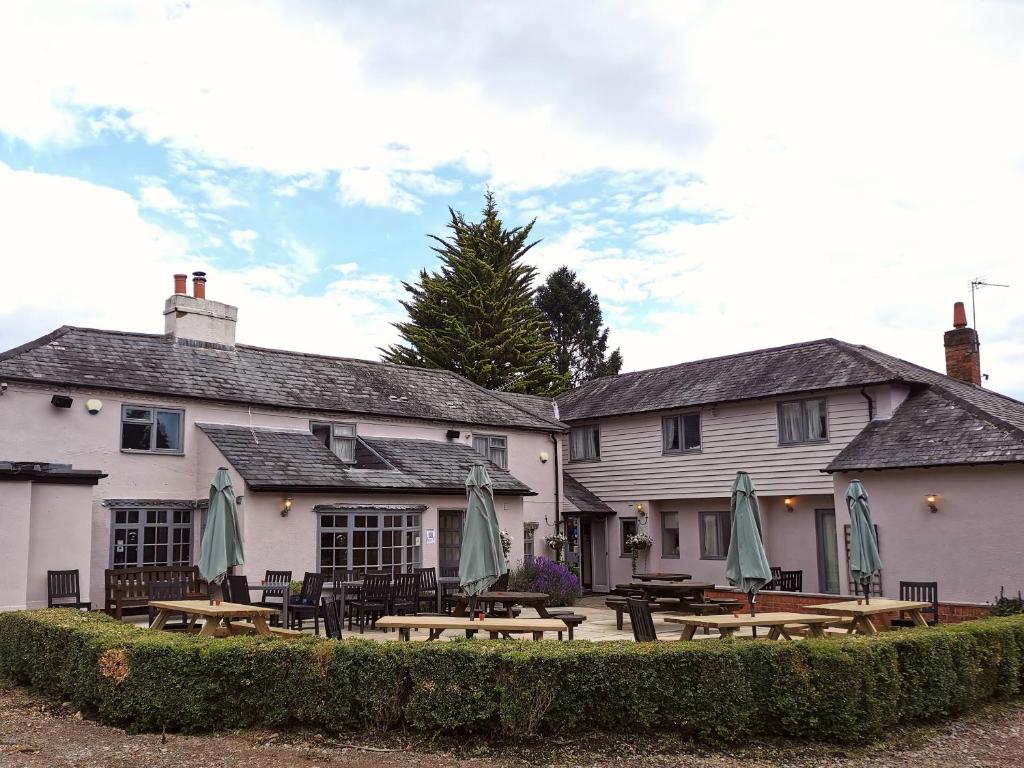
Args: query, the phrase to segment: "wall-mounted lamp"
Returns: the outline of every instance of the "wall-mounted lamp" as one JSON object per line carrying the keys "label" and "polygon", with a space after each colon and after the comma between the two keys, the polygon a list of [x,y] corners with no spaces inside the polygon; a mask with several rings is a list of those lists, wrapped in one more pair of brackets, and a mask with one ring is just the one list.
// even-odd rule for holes
{"label": "wall-mounted lamp", "polygon": [[633,506],[638,517],[641,521],[646,519],[647,513],[645,509],[645,505],[641,502],[636,502]]}
{"label": "wall-mounted lamp", "polygon": [[938,494],[930,493],[925,496],[926,502],[931,513],[936,513],[938,510],[937,504],[938,498]]}
{"label": "wall-mounted lamp", "polygon": [[73,398],[65,395],[53,395],[51,398],[51,403],[54,407],[64,409],[70,408],[73,402]]}
{"label": "wall-mounted lamp", "polygon": [[292,498],[284,498],[283,502],[283,506],[279,514],[283,517],[287,517],[289,514],[293,504]]}
{"label": "wall-mounted lamp", "polygon": [[794,512],[794,502],[795,500],[791,497],[787,497],[783,499],[786,512],[790,513]]}
{"label": "wall-mounted lamp", "polygon": [[542,463],[547,463],[550,458],[549,452],[544,451],[539,454],[539,458]]}

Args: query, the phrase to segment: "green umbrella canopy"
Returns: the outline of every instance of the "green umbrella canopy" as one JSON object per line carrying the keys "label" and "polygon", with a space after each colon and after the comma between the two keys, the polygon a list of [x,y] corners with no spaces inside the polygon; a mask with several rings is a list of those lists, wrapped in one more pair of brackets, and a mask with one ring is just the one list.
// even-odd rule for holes
{"label": "green umbrella canopy", "polygon": [[855,479],[849,485],[845,496],[851,521],[850,538],[849,568],[855,583],[864,587],[866,592],[873,577],[882,567],[879,553],[875,527],[872,520],[867,492],[860,481]]}
{"label": "green umbrella canopy", "polygon": [[763,546],[761,524],[755,490],[752,482],[747,472],[739,471],[732,488],[730,517],[731,521],[731,534],[726,563],[726,574],[730,583],[749,595],[755,593],[771,580],[771,572]]}
{"label": "green umbrella canopy", "polygon": [[205,529],[202,539],[199,565],[200,577],[210,583],[221,583],[230,567],[244,564],[244,554],[239,525],[235,494],[227,470],[221,467],[217,472],[210,489],[210,496]]}
{"label": "green umbrella canopy", "polygon": [[475,464],[465,482],[468,502],[464,525],[459,567],[459,583],[463,590],[470,595],[475,595],[487,590],[505,569],[505,563],[493,497],[492,483],[483,464]]}

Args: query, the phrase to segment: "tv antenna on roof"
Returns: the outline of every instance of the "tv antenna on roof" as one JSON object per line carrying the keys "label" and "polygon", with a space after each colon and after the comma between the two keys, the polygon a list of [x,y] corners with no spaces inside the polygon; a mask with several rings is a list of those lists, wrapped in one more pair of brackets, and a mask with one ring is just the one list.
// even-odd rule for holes
{"label": "tv antenna on roof", "polygon": [[972,320],[972,327],[977,330],[976,316],[975,295],[977,289],[981,287],[1011,287],[1007,284],[998,284],[989,282],[988,283],[984,277],[977,277],[971,281]]}

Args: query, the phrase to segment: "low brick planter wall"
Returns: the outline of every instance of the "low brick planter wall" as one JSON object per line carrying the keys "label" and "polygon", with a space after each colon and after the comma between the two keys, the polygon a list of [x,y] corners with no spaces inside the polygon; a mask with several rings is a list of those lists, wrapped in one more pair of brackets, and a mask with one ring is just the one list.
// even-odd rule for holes
{"label": "low brick planter wall", "polygon": [[[764,612],[806,612],[805,606],[823,603],[844,602],[855,598],[843,595],[828,595],[812,593],[795,593],[766,590],[759,593],[757,599],[758,610]],[[939,616],[941,624],[953,624],[989,616],[991,611],[991,605],[952,603],[939,603]],[[708,597],[741,599],[746,606],[746,597],[730,590],[721,589],[707,592]],[[898,618],[898,613],[880,614],[872,620],[879,627],[888,626],[890,619]]]}

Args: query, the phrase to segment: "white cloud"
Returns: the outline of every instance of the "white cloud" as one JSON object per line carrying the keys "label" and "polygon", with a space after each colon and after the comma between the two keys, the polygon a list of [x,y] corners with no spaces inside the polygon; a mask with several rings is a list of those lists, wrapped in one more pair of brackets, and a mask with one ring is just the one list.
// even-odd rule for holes
{"label": "white cloud", "polygon": [[397,185],[390,174],[380,170],[363,168],[343,171],[338,177],[339,201],[346,206],[361,204],[373,207],[387,207],[406,213],[414,213],[419,211],[422,200]]}
{"label": "white cloud", "polygon": [[140,191],[139,199],[141,207],[164,213],[185,211],[187,206],[170,190],[158,179],[144,179]]}
{"label": "white cloud", "polygon": [[249,253],[250,254],[254,253],[254,242],[259,237],[258,233],[250,229],[232,230],[229,234],[231,241],[236,247]]}
{"label": "white cloud", "polygon": [[10,348],[65,324],[159,333],[163,330],[162,305],[172,289],[172,274],[200,269],[209,271],[209,296],[240,306],[239,340],[249,344],[376,359],[377,349],[395,338],[391,324],[401,310],[395,299],[401,290],[399,281],[391,275],[357,274],[345,269],[323,289],[311,289],[308,282],[320,258],[311,249],[292,241],[282,244],[286,261],[233,269],[195,254],[183,238],[140,218],[140,204],[127,193],[69,177],[14,170],[0,162],[0,210],[4,211],[4,226],[0,228],[0,253],[13,255],[5,261],[5,281],[13,287],[0,310],[0,349]]}

